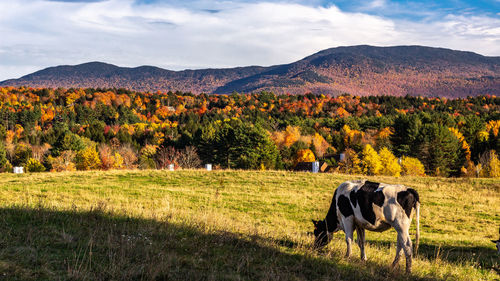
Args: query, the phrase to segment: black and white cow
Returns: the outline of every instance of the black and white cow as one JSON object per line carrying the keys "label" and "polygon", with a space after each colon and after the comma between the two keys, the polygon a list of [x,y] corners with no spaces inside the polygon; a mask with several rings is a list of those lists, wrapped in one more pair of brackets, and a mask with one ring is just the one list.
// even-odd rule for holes
{"label": "black and white cow", "polygon": [[[496,243],[496,246],[498,254],[500,255],[500,238],[497,240],[490,240],[494,243]],[[499,236],[500,234],[500,227],[499,229]]]}
{"label": "black and white cow", "polygon": [[412,210],[416,210],[416,242],[415,253],[418,249],[419,237],[419,215],[420,205],[419,196],[416,190],[400,185],[392,185],[361,180],[362,181],[348,181],[343,183],[335,190],[331,205],[325,219],[318,221],[313,220],[314,225],[315,247],[320,249],[329,243],[334,233],[340,230],[344,230],[347,247],[346,257],[351,256],[351,244],[353,240],[353,231],[357,230],[357,242],[361,252],[361,260],[367,260],[364,247],[365,241],[365,229],[372,231],[382,232],[392,227],[397,231],[397,246],[396,255],[392,267],[396,266],[400,259],[401,251],[404,251],[406,258],[406,271],[411,273],[412,259],[412,244],[409,234]]}

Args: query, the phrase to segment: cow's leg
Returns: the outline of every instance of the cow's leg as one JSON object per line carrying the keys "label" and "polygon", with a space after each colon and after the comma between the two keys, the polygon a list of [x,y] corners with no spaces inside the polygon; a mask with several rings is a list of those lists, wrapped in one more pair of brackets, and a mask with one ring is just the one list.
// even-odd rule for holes
{"label": "cow's leg", "polygon": [[349,258],[351,254],[351,246],[353,239],[354,224],[353,217],[351,216],[347,218],[344,218],[343,220],[345,236],[347,247],[345,258]]}
{"label": "cow's leg", "polygon": [[403,249],[405,254],[406,260],[406,272],[409,273],[411,272],[412,268],[412,242],[409,233],[409,229],[405,229],[405,230],[403,233],[404,240]]}
{"label": "cow's leg", "polygon": [[395,268],[397,265],[400,259],[402,251],[403,246],[402,237],[402,232],[397,230],[397,242],[396,255],[391,267],[391,268]]}
{"label": "cow's leg", "polygon": [[357,232],[357,237],[358,241],[357,242],[360,249],[361,255],[361,260],[366,261],[367,259],[365,252],[365,229],[360,227],[358,227],[356,228]]}
{"label": "cow's leg", "polygon": [[409,227],[410,223],[409,220],[399,220],[401,221],[394,226],[398,234],[396,256],[392,266],[394,267],[399,261],[401,249],[405,252],[406,266],[406,272],[410,274],[412,267],[412,243],[411,239],[409,235]]}

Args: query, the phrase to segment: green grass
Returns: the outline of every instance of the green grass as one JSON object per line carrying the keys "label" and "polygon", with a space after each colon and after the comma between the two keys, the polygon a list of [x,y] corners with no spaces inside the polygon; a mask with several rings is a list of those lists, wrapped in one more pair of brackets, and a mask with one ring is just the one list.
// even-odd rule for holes
{"label": "green grass", "polygon": [[[357,176],[264,171],[149,171],[120,171],[28,174],[19,175],[5,174],[0,175],[0,280],[499,280],[499,260],[492,239],[497,239],[500,222],[500,179],[470,179],[369,177],[375,181],[408,185],[418,190],[422,201],[420,250],[411,274],[404,274],[404,258],[393,272],[388,268],[394,257],[396,234],[393,229],[382,233],[367,232],[367,263],[360,260],[357,246],[353,247],[353,257],[349,260],[344,259],[345,247],[343,233],[337,233],[332,243],[320,252],[311,250],[313,238],[306,233],[312,231],[311,219],[324,218],[334,190],[342,181],[361,178]],[[410,233],[414,239],[413,226]]]}

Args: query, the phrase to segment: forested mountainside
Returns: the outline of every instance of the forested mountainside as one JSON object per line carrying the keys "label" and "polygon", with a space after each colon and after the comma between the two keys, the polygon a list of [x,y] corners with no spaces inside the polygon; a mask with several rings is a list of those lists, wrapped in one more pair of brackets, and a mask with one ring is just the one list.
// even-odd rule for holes
{"label": "forested mountainside", "polygon": [[18,86],[62,88],[80,87],[103,88],[123,88],[139,91],[179,91],[183,92],[228,94],[234,92],[245,93],[269,91],[279,94],[304,94],[308,93],[337,95],[348,94],[361,96],[376,95],[389,95],[398,96],[413,95],[455,98],[500,93],[500,57],[488,57],[473,53],[439,48],[415,46],[377,47],[363,45],[359,46],[330,48],[293,63],[266,67],[255,66],[221,69],[208,69],[173,71],[151,66],[144,66],[133,68],[121,67],[99,62],[94,62],[71,66],[61,66],[51,67],[19,78],[0,82],[0,86]]}

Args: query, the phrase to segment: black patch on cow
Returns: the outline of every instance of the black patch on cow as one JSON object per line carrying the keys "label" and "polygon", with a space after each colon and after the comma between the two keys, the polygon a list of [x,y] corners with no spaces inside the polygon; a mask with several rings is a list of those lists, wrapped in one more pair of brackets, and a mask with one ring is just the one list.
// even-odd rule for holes
{"label": "black patch on cow", "polygon": [[407,191],[412,194],[413,194],[414,197],[416,201],[415,203],[418,202],[420,202],[419,195],[416,190],[412,189],[413,188],[408,188]]}
{"label": "black patch on cow", "polygon": [[338,203],[339,209],[341,213],[344,217],[348,217],[354,214],[350,203],[348,198],[346,196],[342,195],[340,195],[338,199]]}
{"label": "black patch on cow", "polygon": [[410,188],[409,190],[403,191],[397,193],[397,202],[401,205],[405,212],[408,218],[409,217],[410,217],[412,209],[412,208],[416,207],[416,203],[419,202],[419,198],[418,194],[415,190]]}
{"label": "black patch on cow", "polygon": [[363,186],[360,187],[356,193],[356,199],[359,205],[361,213],[364,219],[370,223],[375,225],[376,218],[375,214],[373,210],[373,204],[380,206],[382,206],[385,200],[385,196],[381,191],[375,192],[379,187],[380,184],[374,182],[366,181]]}
{"label": "black patch on cow", "polygon": [[382,191],[376,191],[378,192],[373,192],[373,197],[372,195],[373,200],[372,200],[374,204],[375,204],[380,207],[384,204],[385,198],[385,197]]}
{"label": "black patch on cow", "polygon": [[353,206],[356,207],[357,203],[356,202],[356,197],[355,190],[353,190],[351,191],[349,196]]}
{"label": "black patch on cow", "polygon": [[338,221],[336,203],[336,198],[337,190],[335,190],[330,207],[326,216],[325,220],[327,224],[327,227],[329,232],[333,232],[337,227],[339,223]]}

